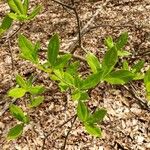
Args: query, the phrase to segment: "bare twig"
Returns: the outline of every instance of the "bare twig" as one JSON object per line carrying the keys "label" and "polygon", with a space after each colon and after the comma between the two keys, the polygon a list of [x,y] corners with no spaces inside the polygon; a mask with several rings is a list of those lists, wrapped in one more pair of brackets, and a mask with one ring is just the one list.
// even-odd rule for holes
{"label": "bare twig", "polygon": [[67,144],[67,140],[71,131],[74,124],[76,120],[77,116],[75,116],[73,121],[72,122],[71,126],[68,132],[67,133],[66,137],[65,138],[64,143],[61,149],[61,150],[65,150],[66,144]]}
{"label": "bare twig", "polygon": [[42,150],[44,150],[45,143],[48,137],[56,131],[58,130],[55,130],[62,127],[69,122],[75,117],[78,115],[75,115],[73,116],[63,123],[55,127],[55,129],[50,132],[50,133],[46,135],[43,141],[43,143]]}
{"label": "bare twig", "polygon": [[[81,30],[80,33],[81,31],[80,35],[81,33],[81,39],[82,37],[86,32],[87,34],[87,32],[92,24],[92,23],[97,15],[98,15],[103,8],[104,7],[100,7],[100,8],[96,10],[96,11],[92,16],[91,18],[87,23]],[[68,43],[66,47],[65,46],[64,50],[68,50],[72,52],[73,50],[74,52],[74,48],[75,49],[77,45],[79,40],[79,36],[77,36],[73,38],[70,43]]]}
{"label": "bare twig", "polygon": [[150,113],[150,108],[147,103],[145,99],[145,101],[139,97],[136,91],[132,85],[130,83],[130,88],[131,86],[130,90],[125,84],[124,87],[125,89],[131,93],[133,97],[137,100],[138,104],[143,108],[149,111]]}
{"label": "bare twig", "polygon": [[[83,49],[86,53],[86,51],[83,47],[82,45],[81,30],[80,21],[78,13],[75,5],[74,0],[71,0],[72,6],[70,6],[61,2],[57,0],[52,0],[55,2],[67,8],[72,10],[72,12],[73,10],[76,17],[78,32],[78,44],[81,49],[82,47],[82,51]],[[75,50],[75,46],[71,51],[72,55],[74,53],[76,49]]]}
{"label": "bare twig", "polygon": [[24,27],[25,23],[21,24],[20,25],[16,31],[15,31],[10,35],[6,35],[6,36],[2,38],[2,40],[4,43],[8,41],[9,39],[13,37]]}
{"label": "bare twig", "polygon": [[70,6],[57,0],[52,0],[52,1],[57,3],[69,9],[73,10],[73,7]]}
{"label": "bare twig", "polygon": [[0,117],[3,116],[3,115],[8,109],[11,104],[15,103],[17,99],[13,99],[10,101],[9,99],[9,103],[6,103],[3,108],[0,112]]}

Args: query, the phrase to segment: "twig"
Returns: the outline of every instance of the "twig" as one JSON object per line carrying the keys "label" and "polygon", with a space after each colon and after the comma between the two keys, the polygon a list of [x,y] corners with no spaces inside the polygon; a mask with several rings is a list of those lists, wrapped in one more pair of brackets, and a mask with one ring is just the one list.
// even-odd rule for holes
{"label": "twig", "polygon": [[[12,34],[8,36],[8,35],[2,38],[2,42],[4,40],[6,42],[11,38],[15,36],[23,27],[25,24],[24,22],[22,25],[21,23],[19,27],[16,31],[15,30],[13,34],[12,32]],[[1,41],[0,40],[0,42],[1,42]]]}
{"label": "twig", "polygon": [[[6,103],[3,107],[2,111],[0,113],[0,117],[3,116],[3,115],[8,109],[11,104],[15,103],[17,99],[13,99],[10,101],[9,99],[9,103]],[[6,101],[7,101],[7,100],[6,99]]]}
{"label": "twig", "polygon": [[[73,10],[75,14],[77,23],[78,31],[78,35],[79,47],[82,48],[82,44],[81,33],[81,25],[78,13],[75,5],[74,0],[71,0],[73,6]],[[72,55],[75,51],[75,49],[71,51]],[[84,50],[84,49],[83,48],[83,50]]]}
{"label": "twig", "polygon": [[[92,16],[91,18],[87,23],[81,30],[81,38],[89,29],[89,28],[94,20],[95,18],[103,8],[105,6],[101,7],[98,9],[96,11]],[[79,40],[79,36],[77,36],[73,38],[70,43],[68,43],[66,47],[65,46],[64,50],[70,50],[71,52],[75,49],[77,44]]]}
{"label": "twig", "polygon": [[[81,49],[82,47],[82,51],[83,49],[86,53],[87,51],[83,48],[82,44],[81,31],[80,21],[78,13],[75,5],[74,0],[71,0],[72,6],[70,6],[61,2],[57,0],[51,0],[67,8],[72,10],[72,12],[73,10],[76,17],[78,32],[78,41],[77,39],[78,43],[78,45]],[[75,51],[75,49],[76,51],[75,46],[70,52],[73,54]]]}
{"label": "twig", "polygon": [[138,104],[143,108],[149,111],[150,113],[150,108],[147,103],[147,102],[140,98],[137,94],[136,90],[134,90],[134,88],[130,83],[130,88],[131,86],[130,90],[125,84],[124,87],[124,88],[132,94],[135,99],[137,99]]}
{"label": "twig", "polygon": [[43,141],[42,150],[44,150],[44,146],[47,139],[51,134],[55,132],[57,128],[60,128],[69,122],[76,116],[78,115],[75,115],[73,116],[63,123],[55,127],[55,129],[50,132],[50,133],[46,135]]}
{"label": "twig", "polygon": [[73,121],[72,122],[71,126],[68,132],[67,133],[66,137],[65,138],[64,143],[61,149],[61,150],[65,150],[66,144],[67,144],[67,140],[71,131],[74,124],[76,120],[77,116],[75,116]]}
{"label": "twig", "polygon": [[57,3],[69,9],[73,10],[73,7],[70,6],[57,0],[52,0],[52,1]]}

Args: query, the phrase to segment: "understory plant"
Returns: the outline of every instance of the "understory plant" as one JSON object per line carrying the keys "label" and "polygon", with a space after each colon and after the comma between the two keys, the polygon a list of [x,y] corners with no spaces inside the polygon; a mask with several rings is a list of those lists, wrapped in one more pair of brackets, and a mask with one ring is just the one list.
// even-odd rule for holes
{"label": "understory plant", "polygon": [[[89,67],[89,75],[83,75],[79,72],[80,62],[73,59],[72,54],[59,54],[60,44],[60,40],[58,34],[54,34],[49,41],[46,56],[45,62],[42,64],[38,56],[40,48],[40,44],[38,41],[34,43],[29,40],[28,38],[21,34],[19,35],[18,39],[18,43],[20,50],[20,56],[26,60],[30,61],[33,64],[39,69],[48,74],[51,80],[55,81],[58,85],[61,91],[70,93],[72,99],[77,105],[77,115],[79,119],[82,123],[86,131],[93,136],[97,137],[101,137],[101,131],[100,124],[103,120],[106,114],[107,114],[107,110],[103,108],[98,108],[95,110],[91,110],[87,104],[89,99],[89,90],[104,82],[111,84],[119,85],[123,85],[135,80],[144,80],[147,92],[148,99],[150,99],[150,71],[148,70],[146,74],[142,73],[141,70],[143,68],[144,62],[143,60],[140,60],[132,66],[129,65],[125,58],[130,56],[132,54],[123,49],[128,40],[128,35],[126,32],[121,34],[117,40],[113,41],[112,36],[105,39],[105,43],[107,50],[101,62],[93,53],[88,52],[85,57],[87,63]],[[29,107],[35,107],[42,103],[44,99],[41,95],[44,91],[44,86],[34,86],[32,83],[32,79],[25,80],[19,75],[17,75],[16,78],[17,85],[19,86],[12,89],[8,92],[8,95],[15,98],[20,98],[26,95],[30,95],[30,100]],[[10,105],[10,111],[13,116],[22,123],[18,124],[9,131],[8,136],[9,139],[13,139],[19,137],[21,134],[25,125],[29,123],[29,117],[27,117],[19,107],[15,105]]]}
{"label": "understory plant", "polygon": [[7,3],[10,8],[10,12],[6,14],[3,20],[2,21],[0,28],[0,37],[10,28],[14,20],[16,21],[23,22],[23,23],[31,20],[39,13],[42,7],[40,6],[42,5],[37,5],[30,13],[29,10],[29,0],[7,0]]}

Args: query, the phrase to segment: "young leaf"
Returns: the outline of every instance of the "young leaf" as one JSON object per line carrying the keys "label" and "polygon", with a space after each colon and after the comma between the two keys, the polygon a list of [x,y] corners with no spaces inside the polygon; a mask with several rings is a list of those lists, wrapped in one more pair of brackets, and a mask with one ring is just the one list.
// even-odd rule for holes
{"label": "young leaf", "polygon": [[33,57],[35,62],[38,62],[38,52],[40,48],[40,44],[41,43],[37,42],[36,43],[34,46],[34,48],[32,54]]}
{"label": "young leaf", "polygon": [[7,14],[2,21],[2,23],[0,27],[0,29],[4,30],[4,31],[10,28],[11,24],[12,25],[13,20],[14,19],[10,18]]}
{"label": "young leaf", "polygon": [[22,0],[13,0],[15,5],[20,12],[20,14],[25,14],[23,5],[21,1]]}
{"label": "young leaf", "polygon": [[102,77],[102,71],[100,71],[95,74],[90,75],[84,80],[82,80],[81,85],[81,89],[86,89],[84,90],[89,89],[94,87],[101,81]]}
{"label": "young leaf", "polygon": [[71,58],[71,54],[65,54],[63,55],[58,58],[57,59],[55,65],[54,63],[54,68],[57,69],[63,69],[70,59]]}
{"label": "young leaf", "polygon": [[11,104],[9,108],[10,111],[13,116],[20,121],[27,124],[29,123],[29,117],[28,116],[24,114],[23,110],[19,107],[13,104]]}
{"label": "young leaf", "polygon": [[87,107],[84,102],[83,102],[79,100],[78,102],[77,111],[77,115],[79,119],[83,122],[85,122],[87,119],[89,115],[89,112]]}
{"label": "young leaf", "polygon": [[79,100],[83,101],[88,100],[89,96],[88,96],[87,92],[83,92],[76,90],[78,91],[74,91],[72,94],[72,98],[74,101]]}
{"label": "young leaf", "polygon": [[39,5],[35,7],[33,11],[32,11],[28,17],[28,20],[31,20],[32,19],[41,11],[42,7],[43,6]]}
{"label": "young leaf", "polygon": [[26,81],[18,74],[16,77],[16,81],[18,85],[25,89],[27,86]]}
{"label": "young leaf", "polygon": [[123,57],[125,57],[131,55],[131,53],[127,51],[123,50],[118,50],[118,56]]}
{"label": "young leaf", "polygon": [[31,87],[28,88],[28,92],[30,92],[32,94],[39,95],[37,94],[42,94],[45,90],[46,89],[42,86],[37,86],[39,85]]}
{"label": "young leaf", "polygon": [[8,135],[7,133],[7,138],[8,140],[12,140],[17,138],[21,136],[23,131],[24,124],[19,124],[9,130]]}
{"label": "young leaf", "polygon": [[9,89],[8,96],[15,98],[20,98],[24,96],[26,92],[26,90],[22,88],[14,88],[10,90]]}
{"label": "young leaf", "polygon": [[107,112],[105,109],[99,109],[96,111],[91,115],[90,116],[87,120],[87,122],[91,124],[98,123],[102,121],[103,121],[104,118]]}
{"label": "young leaf", "polygon": [[93,73],[97,73],[97,71],[101,69],[101,65],[98,59],[94,54],[90,53],[89,52],[86,56],[86,60],[91,69]]}
{"label": "young leaf", "polygon": [[69,65],[66,69],[66,72],[70,74],[75,77],[79,76],[78,75],[78,69],[80,64],[79,61],[75,61],[77,62],[74,62],[70,64]]}
{"label": "young leaf", "polygon": [[110,36],[111,37],[106,38],[104,42],[105,44],[108,48],[109,49],[111,49],[114,45],[112,37]]}
{"label": "young leaf", "polygon": [[14,13],[8,13],[8,17],[12,19],[13,20],[19,20],[18,17],[18,15]]}
{"label": "young leaf", "polygon": [[25,15],[26,14],[27,14],[29,6],[29,0],[24,0],[23,5]]}
{"label": "young leaf", "polygon": [[[9,6],[11,9],[12,10],[16,13],[19,14],[23,14],[20,12],[20,8],[19,10],[18,5],[17,7],[14,0],[7,0],[7,2]],[[19,1],[21,0],[18,0]],[[16,1],[17,1],[17,0],[16,0]]]}
{"label": "young leaf", "polygon": [[60,45],[59,44],[59,38],[58,34],[54,34],[56,35],[53,35],[49,42],[48,47],[48,60],[52,67],[53,66],[54,66],[56,62],[59,50]]}
{"label": "young leaf", "polygon": [[109,74],[109,75],[104,78],[105,81],[112,84],[124,84],[128,82],[134,78],[134,74],[131,72],[127,70],[116,70],[118,71],[114,71]]}
{"label": "young leaf", "polygon": [[43,102],[44,98],[43,96],[40,96],[36,97],[32,99],[31,98],[31,103],[28,105],[31,107],[37,107],[38,106]]}
{"label": "young leaf", "polygon": [[129,65],[127,61],[124,61],[123,64],[123,70],[129,70]]}
{"label": "young leaf", "polygon": [[34,46],[31,41],[28,40],[25,36],[21,35],[19,35],[19,38],[18,43],[21,50],[21,53],[24,58],[33,62],[36,62],[36,59],[33,54],[34,52]]}
{"label": "young leaf", "polygon": [[109,50],[108,50],[104,56],[102,63],[103,77],[104,77],[112,71],[118,60],[118,57],[116,47],[113,47]]}
{"label": "young leaf", "polygon": [[102,135],[101,130],[101,129],[96,126],[97,125],[91,124],[85,124],[85,128],[87,132],[91,135],[95,137],[101,137],[101,133]]}
{"label": "young leaf", "polygon": [[144,61],[142,60],[138,61],[132,68],[132,72],[135,73],[139,72],[143,67],[144,65]]}
{"label": "young leaf", "polygon": [[129,33],[125,32],[121,34],[118,39],[116,43],[117,50],[120,50],[124,47],[128,40],[128,34]]}
{"label": "young leaf", "polygon": [[150,92],[150,68],[146,73],[144,77],[144,82],[147,92]]}
{"label": "young leaf", "polygon": [[66,72],[64,72],[64,76],[63,81],[64,79],[65,83],[69,84],[67,85],[75,86],[75,82],[73,76],[70,74]]}

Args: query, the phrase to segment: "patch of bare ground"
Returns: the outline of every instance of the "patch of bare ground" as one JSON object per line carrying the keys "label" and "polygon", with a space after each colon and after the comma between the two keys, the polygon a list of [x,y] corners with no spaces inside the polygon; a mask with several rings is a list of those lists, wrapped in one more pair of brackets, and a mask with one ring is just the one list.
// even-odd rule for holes
{"label": "patch of bare ground", "polygon": [[[61,149],[64,143],[65,137],[71,125],[71,121],[61,126],[66,121],[70,118],[75,115],[76,104],[71,99],[68,93],[61,93],[59,89],[55,83],[51,81],[47,75],[36,69],[33,65],[19,57],[19,49],[17,43],[17,34],[8,41],[0,41],[0,111],[3,111],[4,107],[12,100],[6,96],[8,90],[15,85],[15,74],[19,73],[27,77],[33,73],[37,76],[36,84],[42,84],[46,87],[47,91],[44,95],[45,97],[44,103],[35,109],[30,109],[26,107],[27,97],[15,102],[19,105],[31,116],[31,123],[26,127],[22,137],[15,141],[6,141],[6,135],[8,131],[16,122],[7,110],[0,118],[0,149],[5,150],[42,150],[44,138],[45,139],[44,150],[52,150]],[[101,84],[91,91],[90,95],[90,99],[88,103],[89,107],[93,109],[98,106],[106,108],[108,112],[107,116],[101,126],[103,133],[102,138],[93,138],[85,132],[83,126],[77,119],[72,128],[67,140],[66,147],[67,150],[150,150],[150,112],[145,108],[141,106],[139,100],[130,93],[132,85],[127,85],[127,88],[119,86],[111,86],[107,84]],[[82,37],[82,43],[85,49],[96,54],[101,61],[106,49],[103,44],[104,38],[110,35],[115,38],[117,38],[121,32],[126,31],[129,33],[129,41],[126,47],[126,49],[132,53],[132,57],[128,59],[131,65],[139,59],[145,59],[145,70],[149,67],[150,59],[150,4],[149,0],[109,0],[105,1],[99,0],[75,0],[75,5],[81,21],[81,30],[85,26],[95,13],[97,12],[96,16],[90,23],[85,33]],[[56,3],[57,2],[42,0],[31,0],[31,7],[40,3],[44,4],[43,11],[32,21],[24,25],[19,32],[24,34],[33,41],[40,41],[42,49],[46,49],[49,39],[55,31],[60,34],[61,40],[61,50],[70,51],[70,47],[78,33],[76,19],[73,11]],[[144,95],[144,88],[142,82],[134,82],[134,88],[139,97],[146,102]],[[0,21],[9,9],[5,1],[0,1]],[[20,24],[17,22],[12,26],[11,30],[6,33],[7,37],[19,28]],[[84,51],[79,48],[74,53],[84,57]],[[81,69],[84,74],[87,70],[88,69],[85,63],[81,63]],[[69,5],[72,4],[67,0],[60,1]],[[40,51],[41,61],[45,52]],[[11,55],[13,58],[13,70]],[[46,140],[45,138],[49,134]]]}

